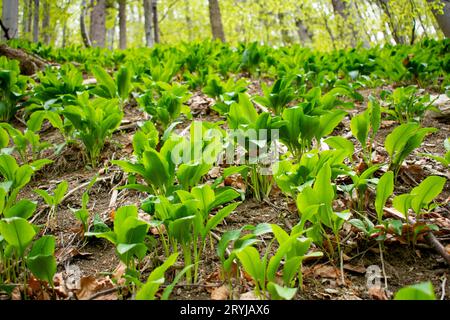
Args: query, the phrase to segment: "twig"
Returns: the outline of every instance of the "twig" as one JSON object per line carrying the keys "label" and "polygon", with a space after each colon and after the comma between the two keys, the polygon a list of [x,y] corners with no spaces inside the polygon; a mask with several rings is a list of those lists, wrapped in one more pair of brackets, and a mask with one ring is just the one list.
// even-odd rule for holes
{"label": "twig", "polygon": [[387,290],[388,289],[387,276],[386,274],[384,261],[383,254],[383,247],[381,243],[382,242],[379,242],[380,258],[381,262],[382,270],[383,275],[385,284],[385,290]]}
{"label": "twig", "polygon": [[446,286],[447,278],[445,274],[444,273],[443,278],[441,286],[441,291],[442,291],[441,295],[440,300],[444,300],[446,292],[445,290]]}
{"label": "twig", "polygon": [[[87,186],[91,183],[91,180],[88,181],[79,185],[73,189],[68,192],[62,199],[60,203],[62,203],[66,200],[73,194],[79,190]],[[97,179],[95,182],[95,183],[108,180],[109,179],[113,177],[113,175],[108,175],[110,176],[106,176],[98,178]]]}
{"label": "twig", "polygon": [[110,288],[103,291],[98,292],[92,295],[88,298],[85,300],[93,300],[101,296],[109,294],[124,288],[124,286],[119,286],[111,288]]}
{"label": "twig", "polygon": [[[174,288],[185,287],[197,287],[210,288],[219,287],[223,285],[225,283],[223,282],[215,284],[179,284],[178,284],[174,286]],[[168,286],[169,285],[161,285],[161,288],[164,288]]]}
{"label": "twig", "polygon": [[[211,231],[210,234],[211,232],[212,237],[218,241],[220,241],[221,238],[218,235]],[[225,249],[228,256],[232,255],[231,254],[230,250],[227,248]]]}
{"label": "twig", "polygon": [[[430,245],[432,247],[444,258],[449,265],[450,265],[450,253],[449,255],[444,247],[431,231],[429,231],[424,237]],[[400,219],[405,220],[405,218],[401,213],[396,210],[392,208],[384,207],[384,211],[390,214],[390,215]],[[408,216],[408,222],[411,224],[415,224],[416,222],[412,217]]]}

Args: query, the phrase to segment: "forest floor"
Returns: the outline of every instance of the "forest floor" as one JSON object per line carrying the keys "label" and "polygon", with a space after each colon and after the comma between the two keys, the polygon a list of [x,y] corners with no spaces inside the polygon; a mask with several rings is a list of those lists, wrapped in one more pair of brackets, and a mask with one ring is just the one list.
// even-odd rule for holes
{"label": "forest floor", "polygon": [[[113,191],[115,187],[125,184],[126,176],[115,166],[106,166],[110,160],[131,157],[133,150],[131,142],[138,121],[145,121],[145,116],[135,105],[129,104],[125,109],[123,129],[115,133],[102,154],[104,165],[95,170],[84,167],[80,149],[72,145],[55,158],[55,162],[36,175],[23,194],[24,198],[39,201],[37,222],[43,224],[47,222],[47,210],[42,201],[32,190],[39,188],[45,189],[64,180],[68,181],[70,190],[74,190],[59,207],[56,218],[46,232],[57,236],[57,252],[58,270],[62,279],[67,266],[76,266],[81,269],[87,296],[111,285],[103,286],[102,281],[116,278],[124,271],[115,253],[115,246],[103,239],[82,239],[83,229],[71,211],[81,206],[81,196],[90,180],[99,173],[98,180],[89,193],[90,199],[88,207],[92,215],[97,214],[111,227],[114,209],[127,204],[139,204],[144,198],[143,194],[130,190]],[[380,252],[377,242],[364,239],[357,230],[346,224],[341,234],[344,246],[344,283],[342,283],[338,262],[334,265],[326,258],[304,262],[303,270],[303,289],[297,293],[296,299],[386,299],[403,286],[429,280],[433,283],[437,298],[450,299],[450,270],[444,259],[422,240],[414,247],[397,238],[386,241],[383,260],[387,277],[388,291],[370,290],[367,285],[367,275],[373,266],[381,267]],[[294,201],[283,196],[279,189],[274,188],[269,199],[261,203],[249,198],[213,232],[219,235],[228,230],[236,229],[248,224],[276,223],[288,230],[298,223],[299,217]],[[444,175],[450,180],[449,171],[433,160],[420,156],[421,153],[444,154],[443,142],[450,134],[450,124],[442,123],[430,116],[426,116],[422,125],[439,128],[437,132],[427,137],[423,145],[408,158],[399,178],[395,193],[407,192],[429,175]],[[186,285],[180,282],[173,292],[171,299],[207,299],[225,297],[229,286],[221,280],[220,273],[221,266],[215,250],[208,244],[200,269],[199,285]],[[444,191],[437,200],[447,204],[429,218],[442,229],[436,236],[450,250],[450,189],[448,181]],[[188,103],[195,120],[218,121],[222,119],[208,107],[214,102],[200,92],[195,92]],[[375,149],[380,160],[388,156],[382,148],[385,137],[395,126],[394,121],[383,121],[376,143]],[[248,293],[252,288],[251,281],[245,275],[233,283],[233,298],[252,298]],[[141,272],[144,276],[151,271],[154,261],[162,258],[161,250],[155,250],[141,265]],[[49,127],[42,130],[42,138],[55,144],[65,141],[56,129]],[[349,126],[350,120],[348,115],[334,133],[352,139]],[[98,299],[115,299],[127,294],[119,291],[98,297]],[[244,188],[243,182],[238,179],[231,179],[224,182],[238,188]],[[207,179],[213,180],[219,176],[221,168],[212,168]],[[365,97],[381,89],[359,91]],[[365,102],[350,112],[356,113],[366,108]],[[259,91],[258,84],[255,80],[250,90]],[[179,124],[180,129],[190,122]],[[146,214],[142,213],[141,218],[148,219]],[[347,205],[343,199],[343,206]],[[447,100],[446,107],[450,105]]]}

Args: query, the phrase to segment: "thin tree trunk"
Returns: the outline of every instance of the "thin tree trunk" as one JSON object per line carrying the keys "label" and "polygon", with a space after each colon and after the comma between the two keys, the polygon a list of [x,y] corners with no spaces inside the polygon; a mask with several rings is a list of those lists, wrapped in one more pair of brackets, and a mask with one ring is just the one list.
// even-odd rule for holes
{"label": "thin tree trunk", "polygon": [[86,46],[84,47],[91,47],[92,45],[88,34],[86,28],[85,20],[86,12],[86,0],[82,0],[81,6],[80,19],[80,31],[84,45]]}
{"label": "thin tree trunk", "polygon": [[105,47],[106,27],[106,0],[90,0],[93,7],[91,12],[90,31],[90,38],[92,46],[97,47]]}
{"label": "thin tree trunk", "polygon": [[394,18],[391,13],[389,5],[389,0],[377,0],[377,2],[376,2],[383,12],[385,13],[388,18],[388,24],[392,35],[394,39],[397,44],[405,44],[406,41],[404,37],[399,35],[399,28]]}
{"label": "thin tree trunk", "polygon": [[154,35],[154,39],[155,43],[160,43],[159,24],[158,19],[157,0],[152,0],[152,11],[153,21]]}
{"label": "thin tree trunk", "polygon": [[39,22],[40,14],[39,16],[40,10],[40,1],[38,0],[34,0],[34,8],[33,27],[33,42],[38,42],[39,40]]}
{"label": "thin tree trunk", "polygon": [[16,38],[18,35],[18,0],[3,0],[2,15],[2,23],[6,30],[6,33],[4,29],[1,38],[2,40]]}
{"label": "thin tree trunk", "polygon": [[307,27],[305,25],[301,20],[298,19],[295,21],[296,25],[297,32],[299,39],[300,43],[304,44],[309,43],[312,41],[312,36],[309,31]]}
{"label": "thin tree trunk", "polygon": [[26,32],[28,37],[30,38],[31,36],[32,28],[33,10],[33,0],[27,0],[28,11],[26,21],[27,19],[27,27]]}
{"label": "thin tree trunk", "polygon": [[62,37],[62,48],[65,48],[66,47],[67,35],[67,23],[65,20],[63,24]]}
{"label": "thin tree trunk", "polygon": [[119,46],[122,50],[126,49],[127,45],[127,36],[126,15],[126,0],[119,0]]}
{"label": "thin tree trunk", "polygon": [[193,40],[193,35],[192,30],[193,32],[192,24],[192,20],[190,15],[191,11],[190,9],[189,0],[185,0],[184,2],[185,6],[185,15],[186,23],[188,31],[188,40],[191,41]]}
{"label": "thin tree trunk", "polygon": [[441,30],[446,38],[450,38],[450,0],[441,0],[441,3],[444,5],[443,10],[443,14],[442,14],[436,10],[432,10],[438,24]]}
{"label": "thin tree trunk", "polygon": [[27,23],[28,23],[27,17],[28,15],[29,7],[27,4],[28,0],[24,1],[24,2],[22,14],[22,33],[21,37],[26,38],[27,31],[28,27]]}
{"label": "thin tree trunk", "polygon": [[43,37],[43,41],[47,46],[50,42],[50,11],[51,9],[49,0],[45,0],[43,3],[43,16],[42,25]]}
{"label": "thin tree trunk", "polygon": [[338,29],[342,30],[341,31],[341,38],[346,39],[344,38],[350,34],[351,34],[350,38],[351,42],[351,46],[354,47],[356,45],[357,33],[355,29],[353,24],[349,25],[348,21],[350,17],[348,4],[342,0],[332,0],[332,4],[334,12],[339,15],[342,19],[342,21],[339,21],[338,25]]}
{"label": "thin tree trunk", "polygon": [[209,9],[210,21],[213,37],[215,39],[219,39],[223,42],[225,42],[225,37],[222,22],[219,3],[218,0],[208,0],[209,4]]}
{"label": "thin tree trunk", "polygon": [[152,9],[151,0],[143,0],[144,16],[145,37],[147,47],[153,47],[154,44],[152,32]]}
{"label": "thin tree trunk", "polygon": [[285,28],[284,27],[284,13],[278,13],[277,16],[279,24],[281,28],[281,37],[283,45],[286,45],[290,43],[291,41],[289,34],[289,31]]}

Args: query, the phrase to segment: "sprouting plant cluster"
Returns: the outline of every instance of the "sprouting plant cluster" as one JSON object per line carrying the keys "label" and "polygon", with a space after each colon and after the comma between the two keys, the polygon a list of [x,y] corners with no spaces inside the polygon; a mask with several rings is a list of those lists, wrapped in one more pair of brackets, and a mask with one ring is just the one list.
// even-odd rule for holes
{"label": "sprouting plant cluster", "polygon": [[[406,159],[420,148],[424,140],[440,129],[423,126],[422,121],[428,110],[436,110],[430,97],[421,91],[424,84],[443,92],[450,86],[448,42],[428,40],[413,46],[400,46],[321,53],[295,46],[279,49],[253,44],[240,46],[236,49],[214,42],[184,44],[181,49],[160,45],[151,50],[135,49],[120,53],[105,50],[102,54],[89,55],[87,50],[74,52],[71,48],[45,51],[46,57],[62,62],[76,61],[79,67],[64,62],[60,68],[49,67],[33,78],[22,76],[18,65],[2,57],[0,61],[0,248],[0,291],[10,292],[20,283],[26,287],[30,275],[52,286],[57,264],[54,253],[59,244],[51,228],[69,186],[65,180],[46,190],[34,190],[45,203],[48,219],[45,225],[38,225],[33,218],[38,204],[20,195],[44,166],[51,166],[67,147],[80,146],[85,167],[95,170],[100,166],[117,168],[125,174],[127,182],[116,188],[138,191],[142,202],[116,208],[109,224],[89,209],[89,191],[96,179],[84,191],[81,208],[74,210],[74,216],[82,222],[85,243],[99,237],[114,244],[117,256],[126,267],[126,286],[136,299],[168,299],[176,283],[198,284],[202,279],[201,270],[212,248],[221,264],[223,280],[230,284],[242,272],[252,279],[255,295],[262,299],[293,299],[303,286],[302,264],[308,259],[328,259],[342,268],[345,246],[341,237],[344,225],[351,225],[369,241],[376,241],[385,250],[384,241],[391,235],[402,237],[415,244],[420,235],[438,229],[427,217],[440,206],[439,197],[447,182],[443,176],[431,175],[418,182],[412,190],[399,192],[398,186]],[[288,201],[297,204],[297,224],[288,231],[275,222],[249,225],[217,234],[214,230],[238,210],[245,199],[268,202],[275,186]],[[121,131],[125,114],[129,109],[146,115],[132,137],[130,157],[109,159],[104,151]],[[243,163],[220,167],[219,176],[212,180],[207,176],[217,163],[204,161],[207,156],[215,158],[231,146],[241,151]],[[211,98],[210,109],[221,121],[198,121],[192,113],[189,102],[195,92]],[[164,258],[144,280],[139,270],[148,256]],[[418,154],[437,161],[446,169],[449,165],[450,142],[446,139],[446,154]],[[44,126],[51,127],[63,137],[64,143],[55,145],[43,138]],[[359,90],[394,84],[397,88],[364,98]],[[167,270],[180,261],[182,266],[161,294],[160,286],[167,282]],[[395,124],[380,144],[378,138],[384,120],[394,120]],[[237,175],[245,187],[238,189],[223,182]],[[282,150],[272,164],[265,162],[271,147]],[[394,208],[400,215],[394,218],[385,215],[385,207]],[[349,124],[349,133],[345,138],[340,133],[346,119]],[[259,81],[262,91],[252,94],[251,84]],[[382,161],[376,156],[380,149],[387,155]],[[259,134],[276,130],[278,137]],[[14,43],[34,51],[33,45]],[[409,66],[401,63],[406,56],[410,57]],[[348,206],[337,205],[343,198]],[[219,139],[210,132],[220,132]]]}

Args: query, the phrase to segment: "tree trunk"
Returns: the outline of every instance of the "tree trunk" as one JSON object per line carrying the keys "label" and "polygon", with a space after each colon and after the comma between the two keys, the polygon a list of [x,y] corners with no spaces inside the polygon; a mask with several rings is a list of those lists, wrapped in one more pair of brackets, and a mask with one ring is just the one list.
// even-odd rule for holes
{"label": "tree trunk", "polygon": [[18,37],[18,0],[3,0],[2,17],[2,23],[6,30],[3,30],[1,40],[10,39]]}
{"label": "tree trunk", "polygon": [[218,0],[208,0],[209,4],[209,9],[210,21],[212,32],[212,34],[214,39],[219,39],[223,42],[225,42],[225,37],[223,28],[221,15],[220,8]]}
{"label": "tree trunk", "polygon": [[40,9],[40,1],[38,0],[34,0],[34,7],[33,26],[33,42],[38,42],[39,40],[39,27]]}
{"label": "tree trunk", "polygon": [[396,22],[394,17],[392,16],[389,5],[389,0],[377,0],[376,2],[379,7],[385,13],[388,18],[388,23],[392,36],[397,44],[405,44],[406,40],[404,36],[400,36],[399,33],[399,27]]}
{"label": "tree trunk", "polygon": [[28,20],[27,18],[29,10],[30,12],[30,8],[27,4],[29,0],[26,0],[23,6],[22,17],[22,33],[21,37],[26,38],[26,37],[28,30]]}
{"label": "tree trunk", "polygon": [[119,45],[120,49],[124,50],[127,46],[127,39],[126,12],[126,0],[119,0]]}
{"label": "tree trunk", "polygon": [[66,47],[67,35],[67,23],[65,20],[63,24],[62,37],[62,48],[65,48]]}
{"label": "tree trunk", "polygon": [[91,0],[92,9],[91,13],[90,28],[90,35],[91,45],[95,47],[105,47],[106,27],[106,0]]}
{"label": "tree trunk", "polygon": [[277,16],[279,23],[279,24],[281,27],[281,38],[283,45],[287,45],[287,44],[291,43],[291,39],[289,35],[289,31],[284,27],[284,13],[278,13]]}
{"label": "tree trunk", "polygon": [[188,40],[191,41],[193,40],[193,32],[192,34],[193,29],[192,24],[192,20],[190,15],[191,11],[189,3],[189,0],[184,0],[185,10],[185,15],[186,23],[188,31]]}
{"label": "tree trunk", "polygon": [[42,25],[43,37],[43,41],[47,46],[50,42],[50,11],[51,9],[49,0],[45,0],[43,3],[43,16]]}
{"label": "tree trunk", "polygon": [[85,46],[86,47],[91,47],[92,45],[86,29],[85,17],[86,15],[86,0],[82,0],[81,6],[80,17],[80,31],[83,42],[83,43]]}
{"label": "tree trunk", "polygon": [[159,27],[158,16],[157,4],[157,0],[152,0],[152,11],[153,19],[154,35],[154,39],[155,43],[160,43]]}
{"label": "tree trunk", "polygon": [[153,41],[152,28],[152,9],[151,0],[143,0],[144,16],[145,37],[147,47],[153,47],[154,43]]}
{"label": "tree trunk", "polygon": [[297,33],[300,41],[303,44],[310,43],[312,40],[312,36],[308,29],[303,22],[304,21],[298,20],[296,20]]}
{"label": "tree trunk", "polygon": [[47,64],[46,61],[27,53],[20,49],[15,49],[10,47],[5,44],[0,44],[0,56],[5,56],[9,59],[19,60],[20,65],[21,73],[27,75],[31,75],[36,73],[36,72],[45,68]]}
{"label": "tree trunk", "polygon": [[433,13],[440,28],[446,38],[450,38],[450,1],[448,0],[441,0],[441,3],[444,5],[443,10],[443,14],[441,14],[437,11],[433,9]]}
{"label": "tree trunk", "polygon": [[348,24],[349,14],[349,8],[347,2],[344,2],[344,0],[332,0],[332,4],[334,13],[339,15],[342,19],[338,25],[338,27],[341,31],[341,37],[344,38],[350,35],[351,45],[353,48],[356,44],[357,38],[357,33],[353,24],[353,23]]}

